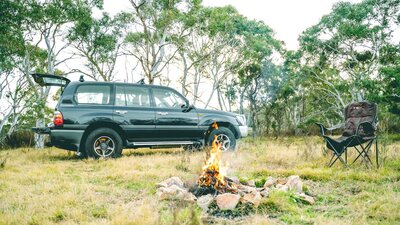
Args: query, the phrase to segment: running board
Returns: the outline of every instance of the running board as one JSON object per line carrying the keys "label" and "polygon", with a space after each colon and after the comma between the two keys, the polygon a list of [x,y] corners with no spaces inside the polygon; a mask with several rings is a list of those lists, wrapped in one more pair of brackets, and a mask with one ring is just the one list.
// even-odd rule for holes
{"label": "running board", "polygon": [[199,142],[193,141],[159,141],[157,142],[130,142],[129,141],[128,146],[160,146],[177,145],[191,145]]}

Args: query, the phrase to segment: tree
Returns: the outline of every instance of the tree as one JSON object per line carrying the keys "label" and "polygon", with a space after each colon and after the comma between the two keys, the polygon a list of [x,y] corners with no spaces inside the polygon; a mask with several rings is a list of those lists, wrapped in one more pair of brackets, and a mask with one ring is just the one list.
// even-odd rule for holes
{"label": "tree", "polygon": [[119,14],[115,18],[111,18],[108,14],[103,13],[102,18],[98,19],[94,19],[90,17],[84,19],[82,18],[70,32],[69,39],[74,47],[78,51],[77,55],[87,60],[85,66],[90,72],[86,72],[79,69],[74,69],[74,71],[81,72],[95,80],[111,81],[114,77],[117,58],[121,55],[121,46],[123,41],[122,37],[123,31],[126,27],[127,19],[130,17],[124,13]]}
{"label": "tree", "polygon": [[[63,59],[59,59],[60,54],[70,45],[67,43],[63,42],[64,30],[68,26],[82,18],[86,18],[90,15],[92,6],[101,6],[103,1],[96,1],[64,0],[44,1],[30,0],[25,2],[24,1],[25,12],[23,16],[27,18],[27,21],[22,28],[26,33],[25,46],[31,45],[32,41],[34,46],[38,46],[44,42],[46,53],[47,55],[45,71],[37,71],[40,72],[45,72],[49,74],[55,74],[57,66],[72,58],[72,56]],[[36,125],[38,127],[45,127],[45,105],[50,91],[50,87],[40,87],[34,83],[30,76],[31,70],[29,67],[29,52],[25,51],[25,69],[24,74],[28,82],[35,92],[40,106],[40,112],[37,118]],[[35,144],[37,148],[44,148],[44,139],[43,135],[35,135]],[[33,41],[35,33],[39,37],[39,41],[33,42]]]}
{"label": "tree", "polygon": [[129,0],[133,8],[132,27],[136,32],[129,32],[125,39],[126,45],[126,54],[133,56],[139,63],[143,73],[150,84],[154,83],[155,79],[160,78],[164,69],[168,66],[178,52],[178,48],[173,48],[178,41],[187,34],[188,28],[181,23],[180,17],[190,13],[198,7],[200,1],[194,0],[165,1],[163,0],[151,0],[147,1],[141,0]]}
{"label": "tree", "polygon": [[343,108],[351,101],[356,101],[365,98],[373,99],[377,89],[379,89],[379,85],[371,86],[373,83],[380,82],[384,79],[379,72],[383,65],[382,60],[386,57],[383,49],[387,46],[393,45],[394,41],[393,31],[399,26],[398,16],[399,18],[400,1],[394,0],[366,0],[356,4],[342,2],[335,5],[331,13],[323,17],[319,23],[306,30],[299,39],[300,41],[304,73],[314,82],[313,90],[320,99],[328,96],[333,107],[329,107],[338,115],[343,115]]}

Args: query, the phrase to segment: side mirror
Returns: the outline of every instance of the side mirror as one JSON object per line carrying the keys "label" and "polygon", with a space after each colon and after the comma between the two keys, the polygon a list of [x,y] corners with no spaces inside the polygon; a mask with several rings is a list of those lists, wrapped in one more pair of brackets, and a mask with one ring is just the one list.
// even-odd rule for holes
{"label": "side mirror", "polygon": [[195,108],[195,106],[191,104],[190,105],[188,101],[186,104],[182,104],[181,107],[183,110],[183,112],[188,112],[193,109]]}

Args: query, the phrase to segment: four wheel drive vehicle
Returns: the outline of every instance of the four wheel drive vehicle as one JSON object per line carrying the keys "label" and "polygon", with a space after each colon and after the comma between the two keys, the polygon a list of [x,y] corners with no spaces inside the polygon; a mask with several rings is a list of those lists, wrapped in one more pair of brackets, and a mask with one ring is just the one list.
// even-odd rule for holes
{"label": "four wheel drive vehicle", "polygon": [[[103,157],[120,157],[123,148],[131,148],[148,147],[153,148],[182,146],[186,149],[200,148],[205,145],[210,145],[216,135],[222,146],[222,150],[234,150],[236,145],[236,139],[247,136],[248,130],[244,116],[222,111],[199,109],[189,104],[188,100],[174,89],[163,86],[140,84],[105,82],[86,82],[81,77],[80,82],[71,82],[66,78],[54,75],[40,74],[32,74],[35,82],[42,86],[60,86],[63,90],[55,109],[53,122],[42,128],[31,128],[38,134],[50,134],[52,145],[64,149],[76,151],[82,155],[96,158]],[[216,121],[218,130],[213,125]]]}

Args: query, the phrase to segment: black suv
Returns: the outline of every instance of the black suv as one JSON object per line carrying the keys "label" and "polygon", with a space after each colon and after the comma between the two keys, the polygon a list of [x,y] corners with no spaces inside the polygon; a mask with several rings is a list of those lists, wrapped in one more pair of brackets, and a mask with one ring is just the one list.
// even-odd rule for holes
{"label": "black suv", "polygon": [[[131,148],[148,147],[153,148],[182,146],[186,149],[198,149],[211,143],[215,136],[222,145],[222,150],[234,150],[236,145],[236,139],[247,136],[247,129],[245,116],[227,112],[212,110],[199,109],[189,104],[188,100],[177,91],[169,87],[153,85],[109,82],[99,82],[85,81],[81,78],[79,82],[73,82],[63,77],[45,74],[32,74],[35,82],[42,86],[60,86],[63,90],[55,109],[53,122],[48,124],[46,128],[32,128],[36,133],[45,134],[50,134],[52,145],[64,149],[76,151],[80,155],[98,158],[116,157],[120,156],[123,148]],[[219,129],[216,129],[215,122]]]}

